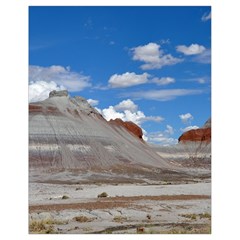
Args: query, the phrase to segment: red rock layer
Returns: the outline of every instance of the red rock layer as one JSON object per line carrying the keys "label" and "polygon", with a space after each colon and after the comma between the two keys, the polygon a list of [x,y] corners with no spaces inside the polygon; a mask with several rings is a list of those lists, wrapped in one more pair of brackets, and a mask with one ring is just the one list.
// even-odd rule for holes
{"label": "red rock layer", "polygon": [[130,132],[136,136],[140,139],[142,140],[143,133],[141,128],[139,126],[132,122],[128,121],[125,122],[118,118],[114,120],[111,119],[109,122],[110,124],[114,124],[115,125],[124,127]]}
{"label": "red rock layer", "polygon": [[211,128],[200,128],[198,129],[193,129],[186,132],[181,135],[178,140],[179,140],[179,142],[191,141],[206,142],[211,142]]}

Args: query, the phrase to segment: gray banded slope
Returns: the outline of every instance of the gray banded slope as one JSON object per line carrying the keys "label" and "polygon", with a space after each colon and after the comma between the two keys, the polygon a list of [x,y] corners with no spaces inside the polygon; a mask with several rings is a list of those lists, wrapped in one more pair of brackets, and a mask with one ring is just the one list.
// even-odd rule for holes
{"label": "gray banded slope", "polygon": [[145,143],[137,138],[126,129],[120,126],[115,126],[108,123],[95,109],[90,106],[86,100],[80,97],[71,98],[65,94],[51,94],[51,97],[41,102],[37,102],[29,104],[29,169],[103,169],[110,168],[114,166],[154,167],[171,169],[173,167],[164,160]]}

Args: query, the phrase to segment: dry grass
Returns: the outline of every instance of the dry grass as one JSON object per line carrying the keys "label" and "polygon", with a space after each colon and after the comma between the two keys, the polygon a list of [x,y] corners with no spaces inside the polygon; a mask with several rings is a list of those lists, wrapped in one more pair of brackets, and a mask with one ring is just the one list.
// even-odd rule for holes
{"label": "dry grass", "polygon": [[29,232],[32,233],[38,233],[47,234],[54,233],[54,229],[53,225],[49,225],[49,223],[44,220],[39,221],[35,220],[34,220],[30,222],[29,227]]}
{"label": "dry grass", "polygon": [[170,230],[165,231],[161,231],[160,234],[211,234],[211,227],[209,226],[204,226],[200,228],[190,227],[192,226],[185,226],[187,227],[179,228],[174,228]]}
{"label": "dry grass", "polygon": [[211,214],[207,213],[203,213],[201,214],[179,214],[179,216],[180,216],[191,219],[191,220],[195,220],[199,217],[200,219],[205,218],[211,220]]}
{"label": "dry grass", "polygon": [[197,219],[197,215],[195,214],[179,214],[179,216],[191,219],[192,220],[196,220]]}
{"label": "dry grass", "polygon": [[31,220],[29,224],[29,232],[32,233],[48,234],[52,233],[56,233],[54,229],[54,225],[58,225],[67,224],[67,221],[61,221],[53,219],[45,219],[43,220]]}
{"label": "dry grass", "polygon": [[93,218],[89,218],[85,216],[76,216],[78,217],[74,217],[73,220],[75,220],[75,221],[83,223],[84,222],[89,222],[93,221]]}
{"label": "dry grass", "polygon": [[127,221],[127,217],[119,216],[115,216],[113,219],[114,222],[118,222],[118,223],[122,222]]}
{"label": "dry grass", "polygon": [[202,213],[204,214],[199,214],[200,219],[204,218],[208,218],[207,219],[211,220],[211,214],[207,213]]}

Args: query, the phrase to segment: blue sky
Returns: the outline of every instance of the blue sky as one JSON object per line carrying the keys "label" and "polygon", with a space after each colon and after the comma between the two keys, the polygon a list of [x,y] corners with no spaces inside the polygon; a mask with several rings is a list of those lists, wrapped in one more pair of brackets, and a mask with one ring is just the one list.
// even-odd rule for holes
{"label": "blue sky", "polygon": [[29,7],[29,101],[39,101],[47,97],[49,92],[54,89],[68,89],[71,96],[79,95],[84,97],[99,110],[106,119],[119,117],[125,120],[130,120],[141,126],[144,130],[144,135],[148,142],[165,145],[176,143],[179,136],[187,129],[201,127],[211,115],[211,7]]}

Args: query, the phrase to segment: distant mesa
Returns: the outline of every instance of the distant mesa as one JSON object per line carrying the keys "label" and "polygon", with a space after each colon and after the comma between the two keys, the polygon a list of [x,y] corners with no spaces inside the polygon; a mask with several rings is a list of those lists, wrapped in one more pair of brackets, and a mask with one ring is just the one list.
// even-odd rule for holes
{"label": "distant mesa", "polygon": [[203,142],[210,143],[211,141],[211,118],[209,118],[202,128],[197,129],[193,129],[188,131],[184,133],[179,137],[178,141],[183,143],[186,142],[192,141],[193,142]]}

